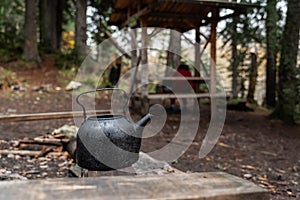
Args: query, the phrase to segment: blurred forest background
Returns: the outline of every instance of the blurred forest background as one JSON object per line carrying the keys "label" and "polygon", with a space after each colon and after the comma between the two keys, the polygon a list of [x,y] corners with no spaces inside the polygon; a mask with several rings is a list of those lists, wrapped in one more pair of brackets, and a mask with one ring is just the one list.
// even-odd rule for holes
{"label": "blurred forest background", "polygon": [[[269,117],[279,119],[288,124],[295,124],[300,118],[300,77],[299,54],[300,0],[241,0],[241,2],[260,4],[260,7],[249,8],[245,14],[222,21],[218,27],[219,58],[228,60],[228,65],[223,66],[229,75],[230,85],[228,94],[233,99],[246,99],[250,104],[255,104],[254,92],[258,74],[262,76],[264,92],[262,106],[272,111]],[[9,68],[3,68],[1,65],[6,63],[17,62],[21,65],[35,65],[43,69],[43,62],[50,57],[54,58],[56,67],[60,70],[76,71],[87,54],[91,45],[96,46],[119,30],[107,23],[115,1],[100,0],[3,0],[0,3],[0,89],[13,87],[14,79]]]}
{"label": "blurred forest background", "polygon": [[[217,70],[228,97],[226,117],[222,133],[212,151],[204,158],[198,157],[203,140],[211,124],[210,107],[205,98],[201,99],[201,116],[197,135],[189,147],[180,158],[169,164],[178,169],[187,172],[223,171],[248,180],[270,191],[270,199],[299,199],[300,195],[300,128],[300,55],[299,50],[300,0],[215,0],[227,4],[248,3],[256,6],[247,6],[247,10],[238,11],[238,16],[231,15],[233,11],[229,9],[220,9],[220,16],[232,16],[219,22],[217,28]],[[130,33],[137,32],[137,44],[141,46],[141,29],[131,29],[137,21],[133,15],[128,22],[130,28],[126,27],[122,30],[110,24],[110,17],[114,10],[115,0],[0,0],[0,180],[21,179],[36,179],[68,177],[68,170],[75,162],[65,149],[65,143],[59,142],[58,146],[33,143],[42,139],[58,141],[65,139],[70,142],[70,136],[55,133],[58,128],[73,126],[75,118],[69,118],[26,121],[2,120],[10,117],[26,115],[68,113],[74,109],[72,102],[74,93],[66,87],[76,79],[76,75],[83,70],[80,66],[87,55],[91,55],[97,65],[103,61],[112,65],[119,65],[123,74],[138,62],[131,62],[133,55],[137,58],[141,56],[141,51],[124,52],[123,45],[131,47]],[[179,57],[167,52],[152,54],[152,47],[159,44],[169,50],[181,48],[181,57],[189,61],[195,58],[195,30],[176,34],[168,29],[159,32],[158,28],[149,28],[145,34],[154,40],[149,40],[148,62],[166,66],[177,67]],[[143,138],[141,151],[146,153],[156,151],[173,141],[180,126],[181,116],[176,112],[168,112],[166,124],[160,132],[148,138]],[[207,41],[212,38],[211,27],[201,26],[200,31],[200,52],[211,44]],[[107,109],[111,105],[109,95],[102,95],[93,102],[89,102],[91,106],[97,105],[97,109]],[[82,86],[98,87],[94,80],[99,80],[98,72],[86,70],[88,80],[80,80]],[[210,67],[210,53],[201,57],[203,65]],[[107,77],[103,82],[103,86],[114,86]],[[111,72],[112,67],[105,66],[105,77]],[[241,111],[237,106],[232,110],[232,106],[244,105],[247,109]],[[21,156],[24,151],[31,154],[35,151],[35,156]],[[118,63],[110,60],[118,61],[117,55],[122,55],[122,62]],[[150,0],[131,0],[131,2],[150,2]],[[202,88],[200,84],[201,92],[207,92],[208,85]],[[131,112],[133,117],[140,118],[137,113]],[[149,88],[154,92],[156,88],[149,84]],[[188,66],[193,70],[193,60]],[[201,78],[207,78],[201,70]],[[76,136],[77,127],[72,130]],[[169,0],[173,3],[180,0]],[[186,15],[194,20],[194,16]]]}

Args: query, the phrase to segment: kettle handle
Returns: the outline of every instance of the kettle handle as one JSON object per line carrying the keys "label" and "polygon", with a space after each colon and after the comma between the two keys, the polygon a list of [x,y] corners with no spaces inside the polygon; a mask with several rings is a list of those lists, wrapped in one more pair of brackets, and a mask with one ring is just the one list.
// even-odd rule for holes
{"label": "kettle handle", "polygon": [[123,110],[125,110],[125,106],[127,105],[129,97],[127,93],[122,89],[118,88],[100,88],[93,90],[84,92],[80,94],[76,97],[76,100],[77,104],[81,106],[82,107],[84,120],[86,120],[87,114],[86,115],[86,110],[83,104],[79,101],[79,97],[86,94],[95,92],[99,91],[112,90],[117,90],[122,91],[125,95],[127,99],[127,101],[123,107]]}

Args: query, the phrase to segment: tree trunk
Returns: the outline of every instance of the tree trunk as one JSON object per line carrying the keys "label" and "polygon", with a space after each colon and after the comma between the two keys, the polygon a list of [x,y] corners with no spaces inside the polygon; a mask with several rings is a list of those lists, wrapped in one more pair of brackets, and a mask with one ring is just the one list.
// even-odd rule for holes
{"label": "tree trunk", "polygon": [[276,8],[277,0],[268,0],[266,8],[267,14],[266,24],[266,28],[267,52],[267,56],[266,77],[266,105],[269,107],[275,107],[276,103],[276,62],[277,46],[279,42],[277,40],[277,25],[278,17]]}
{"label": "tree trunk", "polygon": [[174,68],[177,68],[180,62],[181,46],[181,33],[173,30],[171,30],[170,34],[170,38],[168,50],[167,55],[167,66]]}
{"label": "tree trunk", "polygon": [[[232,35],[231,34],[232,40],[231,46],[232,50],[232,96],[233,98],[237,98],[238,96],[238,67],[239,63],[238,61],[237,44],[237,26],[238,16],[234,16],[233,18]],[[233,1],[236,2],[236,0]]]}
{"label": "tree trunk", "polygon": [[276,107],[274,111],[271,115],[271,117],[275,117],[280,119],[288,124],[295,124],[295,115],[296,101],[299,96],[297,86],[297,59],[299,40],[299,34],[300,22],[299,24],[300,14],[299,10],[300,8],[300,0],[288,0],[288,7],[285,27],[284,29],[282,43],[281,56],[279,70],[279,82],[278,101]]}
{"label": "tree trunk", "polygon": [[59,0],[57,7],[57,12],[56,29],[56,45],[57,49],[60,49],[62,40],[63,24],[64,19],[63,16],[63,12],[66,7],[66,0]]}
{"label": "tree trunk", "polygon": [[87,38],[87,32],[86,34],[87,28],[86,18],[87,1],[85,0],[76,0],[76,12],[75,31],[75,49],[77,56],[78,59],[81,60],[86,56],[87,50],[87,46],[86,42]]}
{"label": "tree trunk", "polygon": [[232,39],[232,46],[231,44],[232,52],[232,96],[233,98],[237,98],[238,96],[238,67],[239,63],[238,61],[237,44],[237,35],[236,31],[237,27],[237,19],[238,18],[234,17],[233,22]]}
{"label": "tree trunk", "polygon": [[255,103],[254,96],[256,84],[257,76],[257,67],[258,69],[257,62],[257,55],[255,53],[251,53],[251,63],[249,79],[249,85],[247,97],[247,102],[250,103]]}
{"label": "tree trunk", "polygon": [[22,56],[24,60],[30,60],[35,61],[39,63],[41,62],[38,51],[37,44],[37,26],[36,22],[37,6],[37,1],[35,0],[26,0],[25,22],[25,31],[24,29],[25,37],[25,41],[23,54]]}
{"label": "tree trunk", "polygon": [[[200,71],[201,61],[200,44],[200,31],[198,27],[195,31],[195,62],[194,75],[195,77],[199,77],[201,76]],[[196,93],[200,93],[200,86],[199,82],[197,83],[196,81],[196,84],[194,86],[194,90]],[[205,68],[204,66],[203,69]]]}
{"label": "tree trunk", "polygon": [[58,17],[62,11],[58,6],[61,2],[62,1],[54,0],[40,0],[39,6],[40,10],[40,34],[41,46],[43,50],[47,53],[52,53],[59,49],[60,43],[60,39],[59,32],[61,35],[61,30],[62,22],[61,20],[59,25],[58,23],[59,21]]}

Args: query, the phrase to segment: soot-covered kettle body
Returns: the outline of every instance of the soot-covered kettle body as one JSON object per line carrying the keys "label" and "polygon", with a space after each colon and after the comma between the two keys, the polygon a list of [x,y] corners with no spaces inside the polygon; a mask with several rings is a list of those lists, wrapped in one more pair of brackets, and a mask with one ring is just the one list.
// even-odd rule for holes
{"label": "soot-covered kettle body", "polygon": [[84,121],[80,127],[77,134],[76,161],[79,166],[89,170],[101,171],[124,168],[130,166],[138,160],[143,129],[147,123],[151,120],[152,115],[150,113],[146,115],[135,124],[129,121],[125,115],[120,115],[108,114],[92,116],[87,118],[85,108],[79,99],[82,95],[93,92],[107,90],[118,90],[124,93],[124,94],[128,100],[127,94],[124,90],[117,88],[104,88],[86,92],[85,92],[77,96],[76,101],[83,109]]}

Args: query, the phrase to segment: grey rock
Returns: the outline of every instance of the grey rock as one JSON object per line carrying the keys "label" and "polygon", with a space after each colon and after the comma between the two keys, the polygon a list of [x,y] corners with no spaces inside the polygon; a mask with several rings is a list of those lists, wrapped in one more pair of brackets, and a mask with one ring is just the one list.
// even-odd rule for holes
{"label": "grey rock", "polygon": [[249,179],[253,177],[253,175],[251,174],[244,174],[243,176],[244,178]]}
{"label": "grey rock", "polygon": [[61,127],[57,129],[56,129],[51,133],[52,135],[63,134],[66,136],[64,137],[71,139],[76,138],[77,133],[78,131],[78,127],[74,126],[65,125]]}
{"label": "grey rock", "polygon": [[83,85],[79,82],[71,81],[66,87],[65,89],[68,91],[75,90],[81,87]]}

